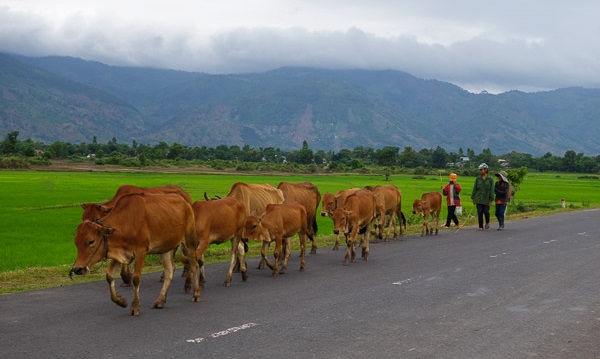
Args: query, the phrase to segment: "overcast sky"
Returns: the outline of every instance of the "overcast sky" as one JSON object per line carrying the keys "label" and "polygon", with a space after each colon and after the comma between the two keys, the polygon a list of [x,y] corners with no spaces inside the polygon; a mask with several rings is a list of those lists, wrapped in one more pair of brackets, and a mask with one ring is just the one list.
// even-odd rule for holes
{"label": "overcast sky", "polygon": [[600,88],[600,1],[594,0],[327,0],[175,0],[166,1],[148,0],[0,0],[0,51],[36,56],[55,55],[77,57],[113,65],[143,66],[213,73],[260,72],[284,66],[305,66],[336,69],[342,68],[387,69],[401,70],[422,78],[447,81],[474,92],[485,90],[495,93],[516,89],[528,92],[574,86]]}

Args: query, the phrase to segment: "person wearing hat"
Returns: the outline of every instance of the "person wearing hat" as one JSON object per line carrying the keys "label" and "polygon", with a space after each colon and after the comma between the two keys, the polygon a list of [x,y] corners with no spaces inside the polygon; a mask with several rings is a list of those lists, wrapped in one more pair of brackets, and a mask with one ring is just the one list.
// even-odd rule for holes
{"label": "person wearing hat", "polygon": [[[479,173],[475,180],[471,198],[476,206],[478,219],[479,230],[489,229],[490,215],[489,211],[491,203],[494,199],[494,180],[488,176],[488,166],[485,162],[478,166]],[[484,225],[484,218],[485,220],[485,228]]]}
{"label": "person wearing hat", "polygon": [[495,174],[498,180],[495,184],[494,190],[495,198],[495,215],[498,220],[499,224],[498,230],[504,229],[504,218],[506,210],[507,205],[509,202],[511,193],[510,189],[510,185],[507,178],[508,174],[504,171],[501,171]]}
{"label": "person wearing hat", "polygon": [[457,183],[457,176],[455,173],[451,173],[449,179],[449,184],[441,187],[443,191],[443,195],[447,197],[447,204],[448,212],[446,222],[443,228],[449,228],[452,221],[454,222],[457,228],[461,228],[458,218],[455,213],[457,206],[461,206],[460,202],[460,198],[459,194],[461,190],[461,186]]}

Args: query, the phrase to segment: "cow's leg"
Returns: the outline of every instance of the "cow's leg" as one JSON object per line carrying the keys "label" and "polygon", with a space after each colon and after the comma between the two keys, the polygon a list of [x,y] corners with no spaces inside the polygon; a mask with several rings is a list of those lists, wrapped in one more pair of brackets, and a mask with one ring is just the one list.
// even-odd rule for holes
{"label": "cow's leg", "polygon": [[283,237],[278,234],[275,240],[274,258],[274,262],[272,268],[272,275],[273,277],[277,276],[278,272],[278,263],[280,259],[282,250],[282,245]]}
{"label": "cow's leg", "polygon": [[439,225],[439,221],[441,210],[441,209],[437,211],[435,223],[435,235],[438,235]]}
{"label": "cow's leg", "polygon": [[248,276],[247,271],[247,267],[245,259],[245,251],[244,244],[240,239],[238,243],[238,248],[237,252],[238,260],[237,260],[240,264],[242,279],[245,283],[247,280]]}
{"label": "cow's leg", "polygon": [[204,268],[204,262],[205,264],[204,257],[204,252],[202,255],[197,258],[198,268],[198,283],[203,287],[206,281],[206,280]]}
{"label": "cow's leg", "polygon": [[364,235],[364,239],[362,245],[362,256],[363,260],[368,261],[368,259],[370,248],[370,234],[368,230]]}
{"label": "cow's leg", "polygon": [[210,240],[208,230],[207,233],[198,233],[198,239],[199,243],[196,252],[196,258],[198,259],[199,273],[199,281],[200,285],[204,285],[206,281],[204,269],[204,254],[206,250],[210,244]]}
{"label": "cow's leg", "polygon": [[300,271],[304,271],[305,269],[305,257],[304,253],[306,245],[306,234],[304,234],[300,233],[300,242],[301,256]]}
{"label": "cow's leg", "polygon": [[390,215],[389,226],[387,236],[388,238],[390,235],[390,231],[393,231],[393,235],[392,239],[396,239],[398,236],[397,237],[396,218],[396,213],[395,211]]}
{"label": "cow's leg", "polygon": [[268,259],[267,254],[267,252],[270,246],[270,242],[264,241],[263,241],[261,249],[261,254],[262,260],[260,264],[259,262],[259,266],[258,269],[264,269],[264,264],[261,268],[261,263],[263,263],[267,265],[270,269],[273,269],[273,265],[271,263]]}
{"label": "cow's leg", "polygon": [[354,244],[351,238],[346,238],[346,242],[347,246],[346,253],[344,259],[343,265],[346,266],[349,264],[349,261],[351,253],[354,249]]}
{"label": "cow's leg", "polygon": [[161,258],[163,263],[164,269],[164,279],[162,287],[158,297],[153,304],[153,308],[163,309],[167,299],[167,294],[171,281],[173,277],[173,269],[174,265],[173,260],[173,250],[165,253],[161,254]]}
{"label": "cow's leg", "polygon": [[131,285],[131,277],[132,277],[131,273],[131,269],[129,264],[123,263],[121,266],[120,276],[122,280],[121,287],[130,287]]}
{"label": "cow's leg", "polygon": [[[240,242],[239,238],[234,238],[231,240],[232,248],[231,246],[230,257],[230,265],[229,267],[227,276],[225,281],[224,284],[225,287],[229,287],[233,272],[233,269],[235,265],[236,261],[238,257],[239,246],[238,246]],[[242,263],[241,261],[240,264]]]}
{"label": "cow's leg", "polygon": [[[190,268],[190,265],[187,261],[183,263],[182,277],[188,277],[188,273]],[[187,257],[189,254],[186,245],[182,243],[182,244],[179,245],[179,248],[183,256]],[[173,258],[175,258],[176,250],[173,253]],[[172,269],[175,270],[175,267]]]}
{"label": "cow's leg", "polygon": [[[132,280],[134,289],[133,298],[131,305],[130,311],[130,315],[138,316],[140,313],[140,306],[139,289],[141,282],[141,278],[144,265],[144,261],[146,253],[146,251],[139,251],[135,253],[134,271]],[[163,265],[165,267],[164,260],[161,255],[161,258],[163,261]],[[168,274],[165,272],[165,278],[167,278]],[[165,282],[163,282],[163,287],[167,280],[165,279]],[[172,270],[169,275],[171,276],[172,276]]]}
{"label": "cow's leg", "polygon": [[309,238],[311,242],[311,249],[310,254],[316,254],[317,252],[317,245],[315,237],[317,237],[316,236],[313,232],[309,237]]}
{"label": "cow's leg", "polygon": [[287,267],[288,260],[290,256],[291,252],[291,238],[283,238],[283,240],[282,247],[285,249],[283,257],[283,261],[279,274],[284,274]]}
{"label": "cow's leg", "polygon": [[111,300],[118,305],[125,308],[127,307],[127,303],[126,299],[121,296],[117,291],[115,286],[114,275],[116,274],[116,270],[120,263],[113,259],[112,258],[109,262],[106,273],[106,279],[109,285],[110,294],[111,296]]}
{"label": "cow's leg", "polygon": [[339,234],[340,233],[336,234],[335,240],[335,244],[332,250],[337,251],[335,250],[339,250]]}

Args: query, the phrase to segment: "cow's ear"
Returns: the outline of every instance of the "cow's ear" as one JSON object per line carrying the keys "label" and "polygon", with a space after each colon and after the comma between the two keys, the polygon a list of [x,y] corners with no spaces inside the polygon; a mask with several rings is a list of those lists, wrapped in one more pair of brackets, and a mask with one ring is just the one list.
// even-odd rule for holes
{"label": "cow's ear", "polygon": [[251,213],[252,216],[257,216],[258,212],[257,209],[254,209]]}
{"label": "cow's ear", "polygon": [[104,234],[108,235],[112,235],[116,230],[115,228],[111,227],[104,227]]}
{"label": "cow's ear", "polygon": [[83,208],[85,210],[87,206],[87,203],[80,203],[81,208]]}
{"label": "cow's ear", "polygon": [[346,215],[350,215],[355,212],[353,211],[345,211]]}

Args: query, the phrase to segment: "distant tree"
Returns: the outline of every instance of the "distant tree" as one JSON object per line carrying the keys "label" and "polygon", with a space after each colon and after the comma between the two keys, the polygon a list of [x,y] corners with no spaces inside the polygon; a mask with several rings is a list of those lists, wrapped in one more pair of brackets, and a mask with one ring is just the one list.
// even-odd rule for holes
{"label": "distant tree", "polygon": [[19,131],[12,131],[6,135],[6,137],[2,144],[2,154],[7,155],[12,155],[17,153],[17,148]]}
{"label": "distant tree", "polygon": [[441,147],[437,145],[437,148],[432,152],[431,157],[432,166],[435,168],[446,168],[449,160],[449,156],[447,152]]}
{"label": "distant tree", "polygon": [[339,163],[346,165],[350,165],[349,164],[353,157],[353,155],[351,151],[347,149],[341,149],[341,150],[333,155],[332,160]]}
{"label": "distant tree", "polygon": [[420,165],[418,155],[416,151],[411,147],[410,146],[406,146],[403,151],[399,156],[399,160],[401,165],[409,168],[414,168],[419,166]]}
{"label": "distant tree", "polygon": [[177,143],[173,143],[169,148],[167,158],[172,159],[183,158],[183,157],[185,153],[185,147],[181,144]]}
{"label": "distant tree", "polygon": [[562,159],[562,170],[569,172],[577,172],[578,156],[575,151],[571,150],[567,150],[569,151],[566,151]]}
{"label": "distant tree", "polygon": [[393,166],[397,165],[398,159],[399,148],[397,147],[387,146],[383,148],[375,151],[375,157],[378,165],[383,166]]}
{"label": "distant tree", "polygon": [[313,163],[314,159],[314,155],[312,150],[308,147],[308,145],[307,140],[303,141],[302,149],[297,153],[297,162],[301,164],[309,164]]}

